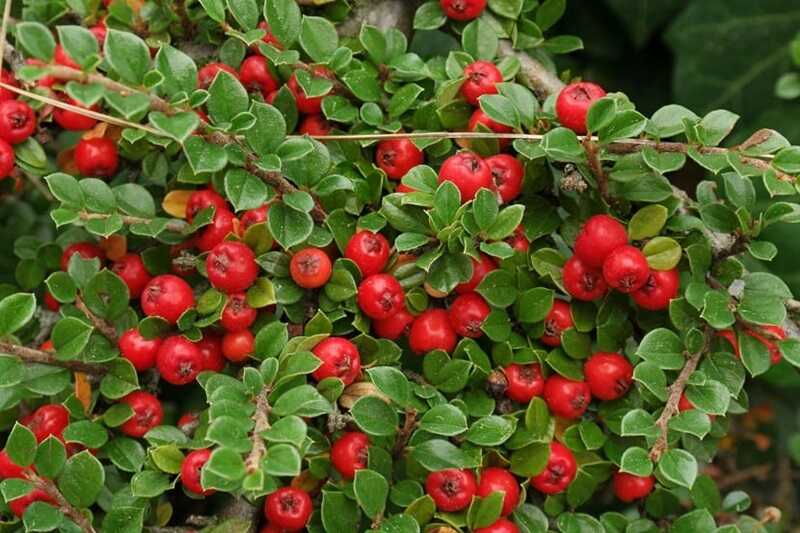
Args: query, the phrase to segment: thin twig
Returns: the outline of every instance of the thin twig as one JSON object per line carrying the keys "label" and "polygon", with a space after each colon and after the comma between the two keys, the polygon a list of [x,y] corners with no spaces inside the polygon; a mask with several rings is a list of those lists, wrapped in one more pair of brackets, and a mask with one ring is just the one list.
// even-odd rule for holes
{"label": "thin twig", "polygon": [[[166,223],[165,230],[168,231],[178,233],[183,231],[188,225],[185,221],[178,219],[171,219]],[[125,225],[143,224],[148,224],[154,221],[151,219],[126,215],[118,215]],[[82,211],[78,213],[80,219],[85,221],[92,220],[102,220],[110,218],[115,215],[96,213],[91,213]]]}
{"label": "thin twig", "polygon": [[52,353],[45,351],[14,344],[4,341],[0,341],[0,353],[8,354],[18,357],[24,362],[30,364],[42,364],[64,368],[73,371],[98,376],[105,374],[106,370],[103,366],[76,361],[60,360],[55,358]]}
{"label": "thin twig", "polygon": [[605,203],[609,204],[611,200],[609,194],[608,177],[603,168],[599,156],[598,145],[588,137],[584,137],[582,144],[591,170],[596,180],[599,194]]}
{"label": "thin twig", "polygon": [[61,512],[73,521],[86,533],[96,533],[91,520],[83,513],[68,502],[53,481],[46,478],[41,477],[29,471],[26,475],[35,487],[47,493],[57,504]]}
{"label": "thin twig", "polygon": [[97,316],[87,307],[85,303],[80,297],[77,297],[74,303],[75,307],[86,315],[96,329],[113,343],[116,343],[118,336],[117,332],[113,325],[107,321]]}
{"label": "thin twig", "polygon": [[417,413],[415,409],[410,408],[405,411],[405,421],[403,426],[397,435],[393,451],[393,455],[397,457],[401,456],[410,439],[413,432],[417,425]]}
{"label": "thin twig", "polygon": [[246,459],[245,463],[248,473],[254,472],[260,469],[261,461],[266,451],[266,447],[261,433],[262,433],[270,428],[269,419],[269,414],[271,409],[268,400],[270,389],[265,386],[256,397],[256,404],[255,411],[252,417],[254,423],[254,427],[252,435],[252,448]]}

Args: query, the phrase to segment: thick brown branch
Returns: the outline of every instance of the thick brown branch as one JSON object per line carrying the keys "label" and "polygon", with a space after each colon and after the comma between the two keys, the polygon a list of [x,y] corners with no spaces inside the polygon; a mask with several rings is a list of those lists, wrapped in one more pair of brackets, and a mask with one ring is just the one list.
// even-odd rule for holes
{"label": "thick brown branch", "polygon": [[89,517],[73,506],[67,501],[53,481],[39,476],[33,473],[28,473],[27,476],[35,487],[47,493],[57,504],[60,511],[74,522],[86,533],[95,533],[96,531]]}
{"label": "thick brown branch", "polygon": [[103,366],[84,363],[76,361],[69,361],[59,360],[54,357],[52,353],[3,341],[0,341],[0,353],[8,354],[20,358],[23,362],[31,364],[42,364],[64,368],[73,371],[98,376],[105,374],[106,370]]}
{"label": "thick brown branch", "polygon": [[269,420],[270,406],[268,400],[270,389],[266,387],[256,396],[256,404],[255,411],[252,417],[254,423],[254,427],[252,435],[252,448],[245,462],[248,474],[254,472],[260,469],[261,461],[266,451],[266,447],[261,433],[262,433],[270,428]]}
{"label": "thick brown branch", "polygon": [[75,306],[88,317],[95,329],[101,333],[113,343],[116,343],[118,336],[117,332],[113,325],[101,318],[97,316],[88,308],[83,300],[78,296],[75,301]]}
{"label": "thick brown branch", "polygon": [[519,80],[535,92],[540,100],[544,100],[547,96],[560,92],[564,85],[557,75],[549,70],[537,60],[532,57],[523,51],[515,50],[509,40],[501,40],[499,46],[498,53],[500,57],[515,57],[520,63],[520,69],[518,75]]}
{"label": "thick brown branch", "polygon": [[677,378],[670,387],[667,402],[661,414],[655,424],[660,433],[650,451],[650,457],[653,462],[657,462],[666,451],[668,447],[668,440],[669,422],[671,418],[679,413],[678,405],[686,387],[688,380],[697,367],[700,360],[708,349],[713,336],[713,330],[707,326],[705,333],[705,338],[703,346],[695,353],[690,355],[687,360]]}
{"label": "thick brown branch", "polygon": [[[172,219],[166,225],[165,230],[168,231],[178,233],[183,231],[187,227],[187,223],[185,221],[177,219]],[[140,224],[149,224],[154,220],[150,219],[125,215],[120,215],[122,222],[127,225]],[[100,220],[109,218],[113,215],[98,213],[90,213],[83,211],[78,213],[80,219],[85,221],[92,220]]]}

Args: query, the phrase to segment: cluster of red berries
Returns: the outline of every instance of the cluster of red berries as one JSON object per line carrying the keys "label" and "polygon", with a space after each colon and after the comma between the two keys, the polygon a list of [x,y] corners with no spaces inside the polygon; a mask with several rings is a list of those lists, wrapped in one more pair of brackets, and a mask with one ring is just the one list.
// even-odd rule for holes
{"label": "cluster of red berries", "polygon": [[575,253],[565,264],[563,270],[563,279],[565,288],[574,298],[585,301],[592,301],[602,298],[608,291],[609,287],[630,295],[636,304],[641,308],[653,311],[664,310],[677,295],[680,284],[680,279],[677,269],[663,271],[653,270],[649,267],[647,259],[639,249],[628,244],[628,236],[624,226],[609,215],[595,215],[588,219],[577,236],[574,249]]}
{"label": "cluster of red berries", "polygon": [[[26,140],[35,132],[37,120],[35,112],[27,103],[17,99],[16,93],[0,87],[0,179],[10,176],[15,168],[15,156],[13,146]],[[0,69],[0,81],[7,84],[17,86],[16,82],[12,75],[4,70]]]}
{"label": "cluster of red berries", "polygon": [[502,203],[507,203],[517,198],[521,192],[524,170],[519,160],[508,154],[498,154],[484,159],[471,151],[461,151],[447,158],[441,166],[438,175],[439,184],[445,181],[451,181],[459,190],[462,203],[472,200],[482,187],[495,192]]}

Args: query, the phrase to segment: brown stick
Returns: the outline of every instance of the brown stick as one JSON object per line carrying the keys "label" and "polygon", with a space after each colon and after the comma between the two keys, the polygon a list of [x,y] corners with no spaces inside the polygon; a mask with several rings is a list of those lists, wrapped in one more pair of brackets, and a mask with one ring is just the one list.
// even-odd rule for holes
{"label": "brown stick", "polygon": [[582,143],[588,160],[589,166],[597,182],[598,190],[601,197],[606,204],[610,203],[609,189],[608,184],[608,177],[603,168],[600,159],[597,145],[592,141],[590,137],[585,137]]}
{"label": "brown stick", "polygon": [[[168,222],[165,228],[168,231],[178,233],[182,231],[187,227],[187,223],[185,221],[178,219],[173,219]],[[126,215],[121,215],[120,217],[123,223],[127,225],[140,224],[147,224],[153,221],[150,219]],[[111,217],[112,215],[98,213],[90,213],[83,211],[78,213],[80,220],[92,220],[107,219]]]}
{"label": "brown stick", "polygon": [[254,421],[254,427],[251,440],[253,445],[251,450],[246,459],[245,463],[248,473],[252,473],[260,468],[261,461],[266,451],[266,447],[263,439],[260,434],[270,428],[269,419],[269,415],[271,408],[268,402],[268,397],[270,392],[270,388],[264,387],[256,397],[256,407],[252,418]]}
{"label": "brown stick", "polygon": [[90,364],[77,361],[65,361],[56,359],[52,353],[3,341],[0,341],[0,352],[18,357],[25,363],[34,364],[42,364],[64,368],[76,372],[80,372],[92,375],[99,376],[105,374],[106,370],[103,366]]}
{"label": "brown stick", "polygon": [[107,321],[97,316],[87,307],[85,303],[80,297],[76,297],[75,304],[76,308],[85,314],[93,324],[94,328],[114,343],[116,343],[118,336],[117,332],[113,325]]}
{"label": "brown stick", "polygon": [[417,425],[417,413],[415,409],[411,408],[406,410],[404,424],[396,438],[393,454],[395,457],[399,457],[402,453],[409,441],[413,432]]}

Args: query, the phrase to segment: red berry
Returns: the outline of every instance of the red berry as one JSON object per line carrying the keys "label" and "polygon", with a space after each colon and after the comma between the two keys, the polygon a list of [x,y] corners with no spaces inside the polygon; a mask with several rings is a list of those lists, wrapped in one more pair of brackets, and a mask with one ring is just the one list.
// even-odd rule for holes
{"label": "red berry", "polygon": [[357,301],[360,308],[368,317],[378,320],[388,319],[405,307],[405,295],[403,289],[395,277],[390,274],[382,273],[372,275],[363,280],[358,287]]}
{"label": "red berry", "polygon": [[448,512],[456,512],[466,508],[470,503],[477,490],[475,477],[470,470],[451,468],[429,473],[427,477],[425,487],[427,494],[432,497],[439,511]]}
{"label": "red berry", "polygon": [[263,525],[259,532],[260,533],[285,533],[286,530],[280,527],[270,523]]}
{"label": "red berry", "polygon": [[512,247],[516,252],[527,253],[529,249],[530,243],[525,233],[524,225],[520,224],[515,230],[514,234],[506,240]]}
{"label": "red berry", "polygon": [[227,331],[232,332],[240,331],[249,328],[255,320],[257,316],[257,311],[248,305],[246,299],[246,294],[243,292],[233,294],[229,295],[227,303],[223,311],[220,319],[220,323]]}
{"label": "red berry", "polygon": [[191,412],[187,412],[180,417],[177,422],[176,427],[188,436],[191,436],[194,432],[199,424],[199,417],[197,413]]}
{"label": "red berry", "polygon": [[556,114],[559,121],[562,125],[572,130],[578,134],[585,134],[587,130],[586,125],[586,120],[589,109],[593,102],[605,96],[606,94],[605,90],[597,84],[589,82],[577,82],[566,86],[560,92],[557,98],[555,106]]}
{"label": "red berry", "polygon": [[[319,114],[321,111],[322,96],[308,97],[303,89],[298,82],[295,74],[293,73],[285,85],[291,92],[295,99],[298,111],[304,114]],[[312,72],[312,76],[333,79],[333,73],[324,67],[315,67]]]}
{"label": "red berry", "polygon": [[694,405],[688,398],[684,391],[679,399],[678,408],[679,412],[682,412],[690,410],[695,409]]}
{"label": "red berry", "polygon": [[59,311],[60,307],[60,303],[51,295],[49,291],[44,291],[44,302],[47,309],[53,312]]}
{"label": "red berry", "polygon": [[[53,118],[58,125],[67,130],[74,131],[91,129],[97,123],[96,119],[86,116],[70,110],[57,108],[53,110]],[[78,102],[69,98],[63,98],[66,103],[85,109],[87,108]],[[90,109],[94,111],[99,109],[98,105],[92,105]]]}
{"label": "red berry", "polygon": [[495,492],[503,492],[504,494],[501,516],[506,516],[514,510],[519,502],[520,492],[520,487],[515,477],[506,469],[495,467],[488,467],[481,471],[476,493],[477,496],[484,498]]}
{"label": "red berry", "polygon": [[63,431],[69,423],[70,413],[62,404],[46,404],[41,406],[28,416],[23,423],[30,429],[36,438],[37,442],[41,442],[52,435],[62,440]]}
{"label": "red berry", "polygon": [[6,100],[0,102],[0,138],[13,145],[20,143],[28,138],[35,131],[36,125],[36,116],[33,110],[26,102],[18,100]]}
{"label": "red berry", "polygon": [[203,358],[197,346],[182,336],[176,335],[165,339],[158,350],[156,364],[159,372],[164,380],[174,385],[184,385],[192,382],[201,371],[205,370]]}
{"label": "red berry", "polygon": [[0,138],[0,179],[7,177],[12,173],[15,167],[15,154],[12,146],[6,141]]}
{"label": "red berry", "polygon": [[267,497],[264,504],[264,513],[269,522],[290,532],[299,531],[305,527],[312,512],[312,501],[307,492],[301,489],[292,487],[281,487]]}
{"label": "red berry", "polygon": [[603,277],[601,269],[595,269],[586,265],[576,254],[569,258],[566,262],[563,268],[563,279],[564,285],[568,293],[576,299],[584,301],[594,301],[604,297],[608,290],[608,287]]}
{"label": "red berry", "polygon": [[126,435],[136,438],[140,438],[153,428],[161,424],[163,417],[163,410],[160,400],[154,395],[144,391],[139,390],[130,393],[118,401],[130,406],[133,411],[133,416],[120,426],[120,431]]}
{"label": "red berry", "polygon": [[680,284],[680,276],[676,268],[668,271],[650,271],[649,275],[645,284],[638,290],[631,293],[631,296],[636,304],[640,307],[647,310],[656,311],[662,310],[667,308],[671,300],[677,297]]}
{"label": "red berry", "polygon": [[107,33],[107,28],[104,20],[101,20],[96,24],[88,29],[93,34],[101,48],[104,44]]}
{"label": "red berry", "polygon": [[8,502],[8,506],[12,513],[19,518],[23,517],[29,505],[38,501],[48,503],[54,506],[58,505],[57,503],[48,493],[41,489],[35,488],[26,494]]}
{"label": "red berry", "polygon": [[213,82],[219,72],[224,71],[236,77],[238,77],[237,71],[225,63],[213,62],[215,63],[210,63],[201,68],[198,73],[198,84],[200,89],[207,89]]}
{"label": "red berry", "polygon": [[239,70],[239,78],[242,84],[248,89],[260,91],[267,93],[277,90],[279,85],[278,82],[270,71],[265,57],[258,55],[253,55],[246,58],[241,64]]}
{"label": "red berry", "polygon": [[396,340],[403,336],[408,334],[415,318],[412,314],[405,309],[401,309],[391,317],[383,320],[373,320],[372,323],[373,330],[378,337],[392,340]]}
{"label": "red berry", "polygon": [[582,227],[575,241],[575,253],[588,268],[601,268],[605,260],[612,251],[628,243],[628,236],[625,227],[615,219],[607,215],[594,215],[587,220]]}
{"label": "red berry", "polygon": [[404,139],[392,139],[380,142],[376,149],[375,155],[376,163],[380,169],[384,171],[389,179],[395,180],[399,180],[409,172],[414,167],[424,162],[424,152],[418,148],[411,140],[403,138]]}
{"label": "red berry", "polygon": [[81,68],[72,58],[66,51],[60,43],[55,46],[53,60],[54,58],[55,63],[74,69],[81,70]]}
{"label": "red berry", "polygon": [[541,368],[539,364],[528,364],[524,365],[512,364],[504,369],[507,385],[505,393],[508,397],[517,402],[526,404],[534,397],[541,396],[544,388],[545,381],[541,373]]}
{"label": "red berry", "polygon": [[[498,133],[508,133],[512,132],[513,128],[495,121],[480,109],[476,109],[471,116],[468,123],[468,131],[473,132],[480,131],[477,126],[480,125],[493,132]],[[510,143],[511,139],[498,139],[498,143],[501,150],[506,149]]]}
{"label": "red berry", "polygon": [[507,203],[512,201],[518,197],[521,192],[524,169],[519,160],[512,156],[507,154],[499,154],[485,159],[486,164],[488,165],[492,174],[494,186],[503,203]]}
{"label": "red berry", "polygon": [[[46,75],[42,75],[35,80],[38,87],[49,88],[56,83],[57,80],[52,76]],[[29,58],[25,60],[25,64],[40,68],[47,67],[46,63],[40,60],[33,58]],[[1,97],[5,94],[10,94],[12,98],[17,98],[16,94],[12,93],[5,89],[0,88],[0,99],[9,99]],[[10,81],[1,80],[11,85],[17,86],[16,80],[10,77]]]}
{"label": "red berry", "polygon": [[633,367],[626,357],[618,353],[596,352],[584,363],[584,375],[593,396],[606,401],[615,400],[626,394],[632,383]]}
{"label": "red berry", "polygon": [[209,281],[213,287],[227,293],[242,292],[251,286],[255,281],[258,275],[258,266],[255,261],[255,255],[251,249],[242,242],[232,241],[227,241],[216,245],[206,257],[206,268]]}
{"label": "red berry", "polygon": [[550,445],[550,455],[545,469],[539,474],[531,478],[531,485],[540,492],[547,494],[556,494],[564,491],[574,479],[577,471],[577,465],[574,457],[571,451],[562,444],[556,441],[552,441]]}
{"label": "red berry", "polygon": [[471,259],[473,268],[471,277],[469,281],[460,284],[455,287],[455,292],[459,294],[463,294],[471,292],[475,290],[486,275],[497,268],[497,265],[494,259],[484,254],[480,254],[480,260]]}
{"label": "red berry", "polygon": [[[0,68],[0,82],[10,85],[14,87],[18,87],[19,86],[17,82],[12,73],[4,69]],[[17,94],[3,87],[0,87],[0,102],[17,98]],[[31,60],[27,60],[26,63],[27,63]]]}
{"label": "red berry", "polygon": [[148,339],[141,335],[138,329],[133,328],[126,331],[121,335],[118,341],[118,345],[121,355],[132,363],[132,364],[137,371],[142,372],[155,366],[157,354],[162,342],[161,338]]}
{"label": "red berry", "polygon": [[167,274],[154,277],[144,288],[140,302],[143,312],[148,316],[159,316],[171,324],[175,324],[180,316],[194,305],[195,301],[191,286],[184,280],[176,276]]}
{"label": "red berry", "polygon": [[457,341],[456,333],[450,324],[447,312],[442,309],[428,309],[416,318],[409,333],[409,344],[412,351],[419,355],[438,349],[450,352],[455,348]]}
{"label": "red berry", "polygon": [[139,254],[129,253],[112,264],[111,270],[123,280],[128,287],[131,298],[139,298],[144,288],[152,278],[146,268]]}
{"label": "red berry", "polygon": [[266,204],[260,207],[246,211],[240,218],[240,228],[243,233],[253,225],[267,222],[267,215],[269,208],[269,204]]}
{"label": "red berry", "polygon": [[298,132],[303,135],[318,136],[322,136],[329,135],[333,128],[332,123],[326,120],[322,114],[313,114],[305,117],[300,123],[298,127]]}
{"label": "red berry", "polygon": [[446,159],[440,169],[438,176],[439,183],[450,181],[454,183],[460,192],[462,203],[473,199],[480,188],[492,189],[492,174],[487,164],[476,154],[466,151],[462,151]]}
{"label": "red berry", "polygon": [[457,334],[464,337],[478,338],[484,334],[481,328],[484,322],[491,312],[491,309],[484,299],[477,293],[473,292],[460,295],[451,303],[448,312],[449,319],[451,325]]}
{"label": "red berry", "polygon": [[61,257],[60,264],[62,270],[67,271],[71,257],[76,253],[83,259],[90,260],[88,259],[99,258],[101,266],[105,258],[105,252],[95,244],[88,242],[77,242],[67,246],[64,250]]}
{"label": "red berry", "polygon": [[627,503],[646,497],[652,491],[655,481],[654,476],[637,476],[632,474],[616,471],[613,477],[613,487],[616,497],[620,500]]}
{"label": "red berry", "polygon": [[205,332],[202,339],[194,344],[200,352],[202,363],[202,370],[217,372],[223,371],[226,361],[222,353],[222,342],[221,338],[215,335]]}
{"label": "red berry", "polygon": [[367,464],[369,443],[369,439],[366,434],[359,432],[346,432],[332,444],[330,455],[332,463],[334,467],[344,479],[353,479],[357,470],[366,468]]}
{"label": "red berry", "polygon": [[359,376],[361,369],[360,355],[356,346],[348,340],[340,337],[329,337],[318,343],[311,352],[321,361],[321,365],[312,374],[315,380],[320,381],[329,377],[335,377],[341,379],[345,386],[350,385]]}
{"label": "red berry", "polygon": [[551,308],[544,320],[544,335],[539,339],[542,343],[552,347],[561,346],[561,334],[566,330],[572,327],[573,323],[570,306],[565,300],[555,299]]}
{"label": "red berry", "polygon": [[92,177],[102,177],[107,178],[112,176],[117,172],[119,160],[117,149],[115,143],[107,138],[92,138],[90,139],[81,139],[75,149],[75,163],[80,173],[85,176]]}
{"label": "red berry", "polygon": [[[759,326],[761,331],[749,330],[745,331],[745,334],[761,342],[769,351],[772,365],[781,362],[782,356],[779,345],[774,341],[786,339],[786,333],[781,327],[774,325]],[[738,341],[732,331],[729,335],[723,334],[726,332],[721,332],[717,334],[722,336],[728,340],[734,348],[737,357],[740,357],[738,345]]]}
{"label": "red berry", "polygon": [[261,21],[257,27],[266,31],[266,33],[262,39],[262,41],[275,47],[279,49],[283,49],[283,45],[274,35],[271,31],[269,24],[265,21]]}
{"label": "red berry", "polygon": [[253,334],[248,329],[239,331],[226,333],[223,337],[222,342],[222,353],[225,358],[234,363],[239,363],[248,359],[253,352],[255,342]]}
{"label": "red berry", "polygon": [[416,190],[402,183],[398,184],[395,190],[398,193],[409,193],[416,192]]}
{"label": "red berry", "polygon": [[482,13],[486,6],[488,0],[440,0],[440,4],[447,17],[454,20],[463,21],[471,20],[476,18]]}
{"label": "red berry", "polygon": [[293,255],[290,264],[290,273],[292,278],[297,285],[306,289],[315,289],[324,286],[330,278],[332,269],[331,261],[327,254],[321,249],[312,247],[301,250]]}
{"label": "red berry", "polygon": [[628,245],[617,248],[609,254],[603,265],[603,277],[608,285],[623,293],[628,293],[636,291],[644,286],[648,279],[650,271],[646,257],[638,248]]}
{"label": "red berry", "polygon": [[203,489],[201,482],[202,467],[209,461],[211,454],[211,450],[207,449],[198,449],[191,452],[185,457],[182,463],[180,472],[182,484],[186,490],[194,494],[202,496],[209,496],[216,491],[212,489]]}
{"label": "red berry", "polygon": [[28,469],[20,466],[13,462],[5,450],[0,451],[0,479],[17,478],[25,478]]}
{"label": "red berry", "polygon": [[520,533],[519,528],[511,521],[505,518],[501,518],[487,527],[475,529],[475,533]]}
{"label": "red berry", "polygon": [[196,241],[196,245],[198,249],[204,252],[208,252],[225,240],[228,235],[234,231],[235,227],[234,225],[236,218],[230,210],[217,210],[210,225],[205,226]]}
{"label": "red berry", "polygon": [[[480,60],[467,65],[464,70],[465,81],[462,85],[460,90],[467,102],[474,106],[478,106],[480,96],[488,94],[497,94],[498,90],[496,84],[503,82],[503,75],[493,62]],[[474,130],[471,126],[469,130]]]}
{"label": "red berry", "polygon": [[576,419],[581,417],[586,410],[592,399],[590,387],[585,381],[573,381],[555,373],[546,379],[543,391],[543,397],[551,412],[558,416],[568,419]]}
{"label": "red berry", "polygon": [[383,271],[389,259],[390,251],[390,245],[386,238],[380,233],[374,233],[368,230],[363,230],[354,234],[349,240],[345,250],[345,257],[353,261],[359,268],[362,274],[365,278]]}
{"label": "red berry", "polygon": [[186,218],[188,222],[192,222],[197,213],[208,207],[215,207],[215,213],[222,211],[228,211],[227,201],[218,193],[210,188],[194,191],[189,197],[186,206]]}

